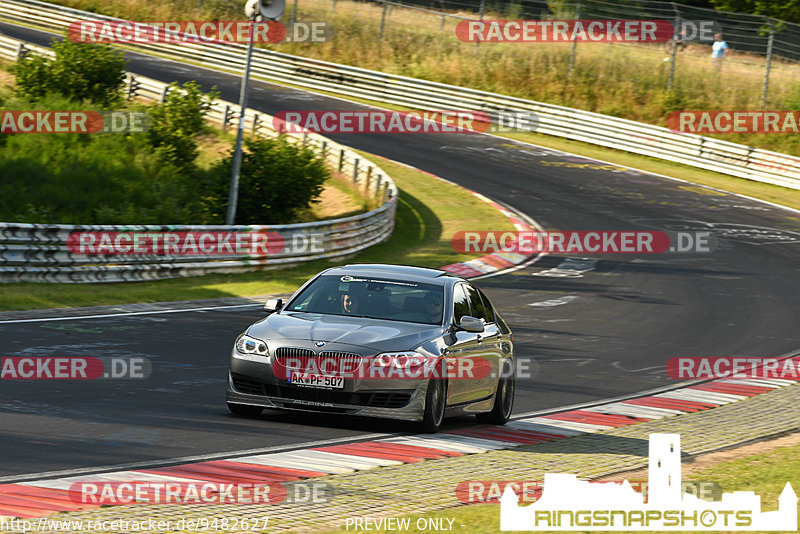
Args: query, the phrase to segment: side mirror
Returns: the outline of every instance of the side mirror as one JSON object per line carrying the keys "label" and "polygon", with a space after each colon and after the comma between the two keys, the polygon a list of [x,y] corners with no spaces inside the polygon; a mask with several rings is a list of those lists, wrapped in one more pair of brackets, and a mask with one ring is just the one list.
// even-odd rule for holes
{"label": "side mirror", "polygon": [[264,306],[264,310],[271,313],[276,312],[281,310],[283,306],[283,301],[280,297],[276,299],[268,299]]}
{"label": "side mirror", "polygon": [[465,331],[479,333],[484,332],[485,328],[482,320],[471,316],[463,316],[459,324],[459,328]]}

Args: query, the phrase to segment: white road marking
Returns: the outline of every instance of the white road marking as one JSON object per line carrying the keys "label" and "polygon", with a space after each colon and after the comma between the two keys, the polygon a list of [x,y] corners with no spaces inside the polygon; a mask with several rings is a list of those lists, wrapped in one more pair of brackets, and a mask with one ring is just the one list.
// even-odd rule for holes
{"label": "white road marking", "polygon": [[167,313],[174,313],[204,311],[235,308],[252,307],[260,307],[264,305],[257,303],[252,304],[232,305],[209,307],[196,308],[176,309],[155,310],[136,312],[124,312],[112,314],[104,314],[80,316],[27,319],[0,320],[0,324],[62,321],[105,318],[130,316],[149,315]]}
{"label": "white road marking", "polygon": [[556,267],[535,273],[531,273],[535,276],[556,277],[582,277],[585,272],[594,270],[598,260],[585,258],[567,258]]}
{"label": "white road marking", "polygon": [[533,307],[553,307],[566,304],[579,298],[579,297],[571,295],[557,298],[528,304],[528,306]]}

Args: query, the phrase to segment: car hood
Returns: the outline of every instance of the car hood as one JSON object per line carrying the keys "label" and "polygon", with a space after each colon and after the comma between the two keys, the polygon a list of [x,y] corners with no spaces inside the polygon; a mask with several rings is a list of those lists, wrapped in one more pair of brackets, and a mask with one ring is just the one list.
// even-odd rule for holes
{"label": "car hood", "polygon": [[248,334],[263,340],[301,340],[348,344],[380,350],[390,350],[397,351],[414,349],[424,342],[442,333],[442,326],[437,326],[366,318],[305,313],[284,313],[273,314],[249,328]]}

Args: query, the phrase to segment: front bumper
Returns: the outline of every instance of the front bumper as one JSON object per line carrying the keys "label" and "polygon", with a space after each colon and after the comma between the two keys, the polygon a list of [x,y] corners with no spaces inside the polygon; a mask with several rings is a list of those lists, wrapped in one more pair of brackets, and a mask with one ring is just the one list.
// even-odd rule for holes
{"label": "front bumper", "polygon": [[355,389],[350,383],[351,391],[293,386],[273,378],[269,380],[261,380],[251,375],[229,372],[226,402],[280,409],[346,414],[414,421],[421,421],[423,416],[427,383],[419,381],[408,381],[400,387],[381,384],[366,388],[363,383]]}

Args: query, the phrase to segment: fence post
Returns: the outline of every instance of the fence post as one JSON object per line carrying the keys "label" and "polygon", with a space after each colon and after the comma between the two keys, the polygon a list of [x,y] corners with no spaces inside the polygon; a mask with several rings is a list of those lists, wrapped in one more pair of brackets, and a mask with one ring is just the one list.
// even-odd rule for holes
{"label": "fence post", "polygon": [[129,82],[127,96],[127,100],[131,100],[136,94],[138,90],[139,86],[139,82],[137,82],[135,76],[131,75]]}
{"label": "fence post", "polygon": [[379,50],[382,43],[387,12],[388,4],[388,0],[383,0],[383,7],[381,20],[378,39]]}
{"label": "fence post", "polygon": [[761,98],[761,109],[765,111],[768,91],[769,79],[772,57],[774,34],[774,27],[771,18],[767,17],[766,18],[770,30],[768,40],[766,59],[766,63],[764,79]]}
{"label": "fence post", "polygon": [[355,158],[354,161],[353,172],[352,176],[353,180],[353,183],[356,184],[358,179],[359,158]]}
{"label": "fence post", "polygon": [[322,157],[323,161],[326,161],[327,157],[327,140],[323,140],[322,143],[321,147]]}
{"label": "fence post", "polygon": [[340,149],[339,159],[338,166],[338,172],[341,172],[343,167],[344,160],[344,156],[345,152],[344,149]]}
{"label": "fence post", "polygon": [[[482,22],[484,17],[486,0],[481,0],[479,11],[479,19],[481,23],[480,26],[481,31],[483,30],[483,26]],[[476,47],[475,54],[477,58],[479,46],[480,40],[480,35],[476,41]]]}
{"label": "fence post", "polygon": [[290,20],[290,27],[293,27],[296,22],[298,0],[294,0],[293,7]]}
{"label": "fence post", "polygon": [[254,135],[258,133],[257,132],[259,125],[260,119],[260,115],[256,113],[254,114],[252,132]]}
{"label": "fence post", "polygon": [[165,102],[169,92],[170,87],[168,85],[163,88],[160,99],[160,102],[163,103]]}
{"label": "fence post", "polygon": [[674,78],[677,54],[678,41],[679,37],[682,43],[683,39],[683,36],[680,30],[681,20],[680,13],[675,3],[671,1],[671,4],[675,13],[675,25],[673,30],[672,43],[672,48],[670,62],[670,70],[667,85],[667,91],[671,90],[674,82]]}
{"label": "fence post", "polygon": [[[572,74],[573,74],[576,56],[577,43],[577,39],[573,39],[570,57],[568,73],[568,77],[571,78]],[[577,0],[576,9],[576,20],[580,20],[581,14],[581,0]]]}
{"label": "fence post", "polygon": [[230,111],[230,105],[226,104],[223,113],[222,121],[221,126],[221,130],[225,131],[227,127]]}
{"label": "fence post", "polygon": [[21,60],[22,59],[26,56],[28,52],[27,48],[24,43],[20,42],[17,46],[16,55],[17,61]]}

